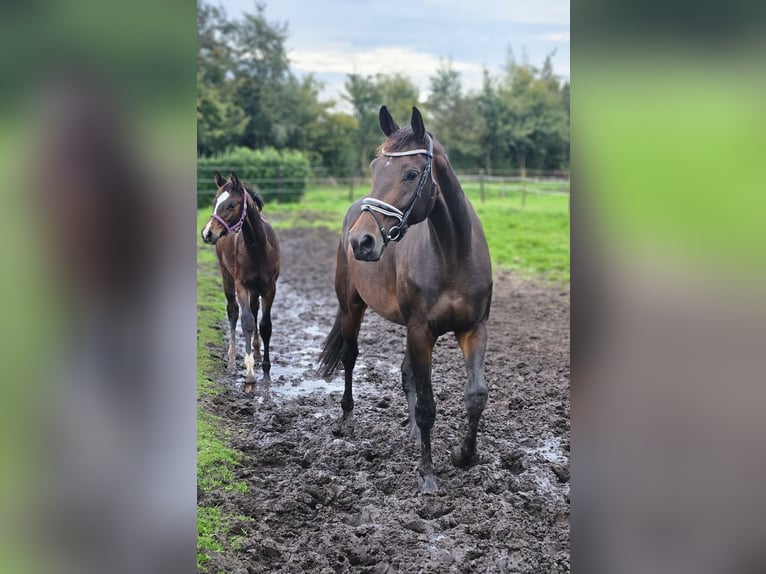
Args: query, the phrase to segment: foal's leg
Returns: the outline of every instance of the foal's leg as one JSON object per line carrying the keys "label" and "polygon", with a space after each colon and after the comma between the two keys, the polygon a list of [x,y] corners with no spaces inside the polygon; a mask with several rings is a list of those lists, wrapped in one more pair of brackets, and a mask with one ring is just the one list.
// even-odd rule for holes
{"label": "foal's leg", "polygon": [[231,372],[236,371],[236,330],[239,313],[239,306],[236,298],[234,278],[222,266],[221,268],[223,283],[223,288],[227,302],[227,311],[230,327],[230,336],[227,356],[228,360],[228,368]]}
{"label": "foal's leg", "polygon": [[341,319],[341,334],[343,338],[343,344],[341,358],[344,368],[344,393],[341,400],[342,414],[337,430],[338,434],[345,434],[353,430],[352,416],[354,403],[352,389],[352,375],[358,353],[358,334],[366,306],[359,297],[355,297],[356,301],[349,304],[348,309],[342,312]]}
{"label": "foal's leg", "polygon": [[436,340],[424,325],[414,326],[408,326],[407,341],[407,353],[414,381],[416,398],[415,411],[415,420],[420,432],[421,458],[419,469],[420,478],[419,485],[421,492],[427,493],[437,491],[437,486],[433,471],[431,448],[431,432],[435,419],[435,401],[433,397],[431,377],[432,350]]}
{"label": "foal's leg", "polygon": [[[259,308],[260,298],[257,292],[251,290],[250,295],[250,307],[254,320],[257,321]],[[260,340],[258,334],[258,330],[254,328],[253,331],[252,343],[253,349],[254,361],[258,361],[261,357],[260,346]]]}
{"label": "foal's leg", "polygon": [[256,380],[254,371],[255,361],[252,350],[252,346],[253,332],[255,328],[255,319],[252,313],[250,302],[250,294],[247,288],[240,284],[237,284],[237,297],[240,303],[241,313],[241,322],[245,343],[245,355],[244,362],[246,370],[245,383],[251,383]]}
{"label": "foal's leg", "polygon": [[410,438],[414,440],[418,443],[420,442],[420,432],[416,422],[415,412],[415,408],[417,397],[415,383],[408,351],[405,351],[405,354],[401,369],[402,371],[402,384],[405,395],[407,399],[409,416]]}
{"label": "foal's leg", "polygon": [[263,355],[262,368],[265,374],[270,373],[270,356],[269,352],[270,346],[270,340],[272,329],[271,310],[276,291],[276,283],[274,286],[270,287],[263,297],[263,304],[261,320],[259,324],[260,334],[263,341],[264,349]]}
{"label": "foal's leg", "polygon": [[486,325],[483,321],[472,330],[461,333],[456,333],[456,337],[465,359],[468,378],[465,390],[465,401],[468,418],[468,429],[462,443],[453,448],[451,455],[454,466],[467,467],[477,463],[476,446],[476,440],[478,424],[487,401],[488,390],[484,380],[484,356],[487,339]]}

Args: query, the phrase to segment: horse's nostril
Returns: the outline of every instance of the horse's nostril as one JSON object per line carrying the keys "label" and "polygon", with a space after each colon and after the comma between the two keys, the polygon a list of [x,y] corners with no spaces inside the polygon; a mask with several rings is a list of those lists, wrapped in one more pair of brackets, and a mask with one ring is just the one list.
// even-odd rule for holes
{"label": "horse's nostril", "polygon": [[374,246],[374,240],[372,236],[368,234],[365,234],[360,243],[360,248],[365,251],[371,251]]}

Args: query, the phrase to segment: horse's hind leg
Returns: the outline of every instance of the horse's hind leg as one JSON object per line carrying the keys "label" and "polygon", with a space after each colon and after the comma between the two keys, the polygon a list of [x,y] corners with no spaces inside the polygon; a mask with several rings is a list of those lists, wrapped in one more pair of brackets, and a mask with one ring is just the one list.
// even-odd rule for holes
{"label": "horse's hind leg", "polygon": [[240,303],[241,313],[241,322],[245,343],[245,355],[244,362],[246,370],[245,383],[251,383],[256,380],[254,371],[255,361],[252,350],[252,346],[253,332],[255,328],[255,319],[252,312],[250,302],[250,293],[242,284],[237,284],[237,297]]}
{"label": "horse's hind leg", "polygon": [[416,422],[415,413],[415,407],[417,399],[415,383],[409,356],[409,352],[405,350],[405,354],[401,369],[402,373],[402,386],[407,400],[409,416],[410,438],[419,443],[420,439],[420,432]]}
{"label": "horse's hind leg", "polygon": [[228,368],[231,372],[236,371],[236,330],[239,313],[239,307],[236,296],[234,279],[226,270],[222,268],[223,287],[227,302],[227,314],[230,326],[230,336],[227,356],[228,360]]}
{"label": "horse's hind leg", "polygon": [[341,333],[343,340],[343,345],[341,353],[341,360],[344,367],[344,393],[341,400],[342,416],[338,428],[338,434],[346,434],[353,430],[352,415],[354,405],[352,387],[353,371],[358,353],[358,336],[366,305],[360,300],[349,304],[347,311],[341,313]]}
{"label": "horse's hind leg", "polygon": [[260,334],[263,341],[264,348],[262,366],[263,372],[267,375],[270,371],[270,339],[272,332],[271,310],[273,301],[275,297],[276,284],[264,294],[263,299],[262,315],[259,325]]}
{"label": "horse's hind leg", "polygon": [[452,450],[451,457],[453,464],[460,467],[466,467],[475,464],[477,460],[476,449],[476,440],[478,425],[487,401],[488,390],[484,380],[484,356],[487,339],[486,324],[482,322],[472,330],[456,334],[456,338],[464,356],[468,378],[465,390],[465,402],[467,411],[468,425],[467,433],[462,442]]}

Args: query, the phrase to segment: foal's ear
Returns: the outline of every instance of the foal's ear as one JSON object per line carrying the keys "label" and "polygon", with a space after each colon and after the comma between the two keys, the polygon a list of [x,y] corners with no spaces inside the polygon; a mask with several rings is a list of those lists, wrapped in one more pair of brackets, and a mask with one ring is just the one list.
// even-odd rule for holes
{"label": "foal's ear", "polygon": [[411,126],[414,134],[418,142],[423,142],[425,137],[426,131],[421,113],[419,111],[414,105],[412,111]]}
{"label": "foal's ear", "polygon": [[220,188],[224,185],[226,181],[221,175],[218,171],[215,171],[215,181],[216,185]]}
{"label": "foal's ear", "polygon": [[385,135],[389,136],[400,128],[393,118],[385,105],[380,108],[379,115],[379,120],[380,126]]}
{"label": "foal's ear", "polygon": [[236,174],[232,171],[230,175],[230,180],[234,189],[242,189],[242,185]]}

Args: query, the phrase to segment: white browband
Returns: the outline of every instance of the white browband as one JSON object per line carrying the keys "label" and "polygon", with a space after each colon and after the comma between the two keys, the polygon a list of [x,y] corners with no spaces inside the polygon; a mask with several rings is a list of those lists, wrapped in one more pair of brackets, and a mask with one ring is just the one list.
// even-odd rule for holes
{"label": "white browband", "polygon": [[433,158],[433,152],[425,149],[416,149],[412,150],[397,152],[389,152],[381,151],[381,155],[389,157],[399,157],[403,156],[423,154]]}

